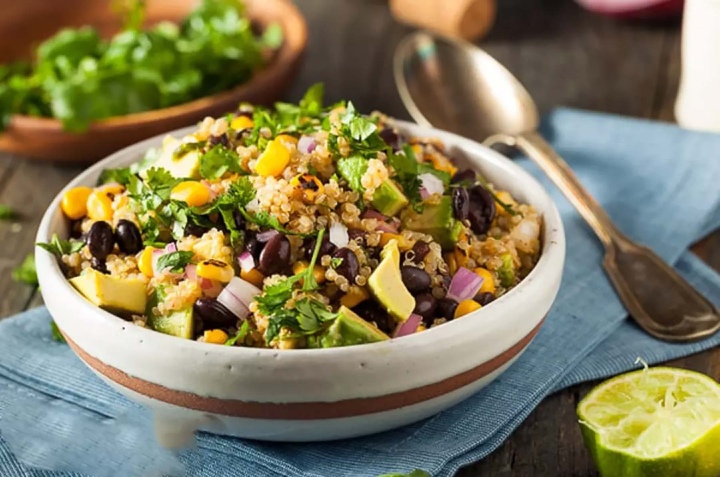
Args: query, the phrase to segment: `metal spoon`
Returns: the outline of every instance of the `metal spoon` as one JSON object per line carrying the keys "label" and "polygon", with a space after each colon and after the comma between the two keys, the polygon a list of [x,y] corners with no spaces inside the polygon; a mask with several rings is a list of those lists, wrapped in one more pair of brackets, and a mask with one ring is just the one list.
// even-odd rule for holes
{"label": "metal spoon", "polygon": [[651,335],[664,340],[677,342],[694,340],[709,336],[720,329],[720,314],[715,306],[698,292],[649,248],[635,243],[619,231],[604,210],[584,188],[566,163],[536,131],[539,121],[537,108],[529,94],[510,72],[485,52],[469,43],[419,32],[410,35],[400,43],[395,52],[394,65],[395,80],[406,108],[418,123],[438,127],[484,142],[488,146],[503,144],[518,148],[539,166],[565,195],[596,234],[605,247],[604,268],[625,307],[638,324]]}

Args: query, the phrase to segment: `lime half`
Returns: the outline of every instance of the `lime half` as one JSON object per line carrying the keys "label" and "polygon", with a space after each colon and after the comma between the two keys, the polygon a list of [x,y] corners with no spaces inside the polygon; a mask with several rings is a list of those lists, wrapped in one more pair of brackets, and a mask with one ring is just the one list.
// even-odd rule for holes
{"label": "lime half", "polygon": [[597,386],[579,403],[577,411],[584,439],[603,477],[718,477],[720,473],[720,384],[703,374],[680,369],[657,367],[629,373],[611,379]]}

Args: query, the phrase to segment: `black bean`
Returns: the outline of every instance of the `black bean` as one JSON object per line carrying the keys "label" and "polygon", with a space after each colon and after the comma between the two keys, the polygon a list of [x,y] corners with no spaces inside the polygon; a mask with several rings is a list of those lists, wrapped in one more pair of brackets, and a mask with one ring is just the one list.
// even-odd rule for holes
{"label": "black bean", "polygon": [[367,300],[353,308],[353,311],[365,320],[372,323],[375,323],[380,330],[386,333],[392,333],[395,327],[395,321],[390,315],[373,300]]}
{"label": "black bean", "polygon": [[104,259],[99,259],[95,257],[91,257],[91,268],[101,273],[105,274],[109,274],[109,272],[106,266],[106,263]]}
{"label": "black bean", "polygon": [[400,268],[403,285],[404,284],[408,291],[415,293],[427,290],[431,284],[431,278],[429,274],[422,269],[412,266],[404,266]]}
{"label": "black bean", "polygon": [[208,143],[210,146],[221,145],[227,148],[230,148],[230,142],[227,133],[224,133],[218,136],[212,135],[208,138]]}
{"label": "black bean", "polygon": [[272,237],[265,245],[258,259],[258,270],[266,276],[268,276],[279,273],[289,266],[291,249],[289,240],[283,234],[277,234]]}
{"label": "black bean", "polygon": [[421,263],[428,254],[430,250],[428,243],[421,240],[418,240],[414,245],[412,249],[414,253],[414,263]]}
{"label": "black bean", "polygon": [[470,203],[468,219],[472,230],[477,234],[483,234],[488,231],[495,216],[496,211],[494,198],[484,187],[477,185],[470,189],[469,193],[470,197]]}
{"label": "black bean", "polygon": [[473,184],[477,181],[477,176],[475,171],[471,169],[466,169],[457,172],[452,178],[451,183],[459,184],[464,183]]}
{"label": "black bean", "polygon": [[[337,248],[334,244],[329,241],[329,237],[327,235],[323,237],[318,256],[321,257],[325,255],[331,255],[335,252]],[[317,238],[312,238],[306,242],[305,247],[305,255],[308,260],[311,260],[314,251],[317,243]]]}
{"label": "black bean", "polygon": [[114,235],[111,225],[103,221],[96,221],[91,227],[87,235],[86,243],[90,251],[91,255],[103,261],[112,251],[114,246]]}
{"label": "black bean", "polygon": [[201,226],[191,222],[188,222],[184,230],[184,236],[191,236],[200,237],[206,233],[207,229]]}
{"label": "black bean", "polygon": [[463,221],[468,219],[470,203],[470,200],[468,192],[465,188],[458,187],[453,189],[452,194],[452,201],[454,214],[456,219]]}
{"label": "black bean", "polygon": [[338,249],[333,255],[333,258],[342,259],[342,262],[334,269],[338,274],[344,277],[351,283],[353,283],[359,272],[359,263],[357,257],[353,251],[346,247]]}
{"label": "black bean", "polygon": [[234,210],[232,215],[234,223],[237,229],[241,229],[244,227],[245,223],[245,218],[242,214],[239,209],[235,210]]}
{"label": "black bean", "polygon": [[230,327],[236,325],[238,318],[226,307],[214,298],[200,298],[195,303],[193,308],[194,318],[199,317],[202,321],[205,328],[209,329],[213,328]]}
{"label": "black bean", "polygon": [[416,304],[413,313],[414,313],[423,317],[423,321],[427,323],[429,320],[430,324],[435,315],[436,309],[438,304],[438,300],[430,293],[423,293],[415,297]]}
{"label": "black bean", "polygon": [[387,145],[391,147],[395,151],[399,151],[401,148],[401,137],[392,129],[387,127],[379,132],[380,137],[384,140]]}
{"label": "black bean", "polygon": [[262,251],[264,244],[261,243],[253,236],[246,241],[245,246],[246,250],[257,260],[259,259],[261,251]]}
{"label": "black bean", "polygon": [[483,306],[484,306],[492,302],[495,298],[494,294],[490,292],[483,292],[476,297],[476,301],[477,301]]}
{"label": "black bean", "polygon": [[348,231],[348,235],[350,240],[354,241],[360,245],[365,245],[365,239],[367,232],[361,229],[349,228]]}
{"label": "black bean", "polygon": [[127,254],[137,254],[143,247],[143,241],[142,236],[137,226],[133,222],[123,219],[118,222],[115,231],[115,239],[121,251]]}
{"label": "black bean", "polygon": [[437,307],[438,315],[448,320],[452,320],[454,317],[455,311],[458,305],[456,301],[449,298],[443,298],[438,300]]}

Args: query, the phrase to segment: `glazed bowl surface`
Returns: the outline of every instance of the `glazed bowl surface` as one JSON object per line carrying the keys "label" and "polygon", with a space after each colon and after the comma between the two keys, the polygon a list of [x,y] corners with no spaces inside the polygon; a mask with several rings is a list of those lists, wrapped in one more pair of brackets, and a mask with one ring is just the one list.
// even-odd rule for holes
{"label": "glazed bowl surface", "polygon": [[[216,117],[235,110],[241,101],[257,104],[269,104],[279,99],[291,84],[299,70],[307,43],[307,27],[304,19],[293,3],[285,0],[245,0],[248,18],[262,28],[274,23],[279,24],[283,32],[283,43],[270,62],[247,81],[229,90],[166,108],[103,119],[93,122],[85,132],[75,133],[64,130],[61,120],[50,118],[14,114],[7,129],[0,134],[0,150],[12,153],[38,161],[84,164],[96,161],[121,148],[164,132],[190,125],[208,116]],[[109,2],[93,0],[65,0],[61,1],[28,0],[9,3],[0,18],[0,44],[9,46],[0,50],[0,64],[31,56],[33,46],[57,32],[62,27],[95,26],[103,36],[109,36],[118,30],[118,17],[109,7]],[[147,26],[164,21],[179,22],[198,5],[198,0],[148,0],[147,5]]]}
{"label": "glazed bowl surface", "polygon": [[[410,135],[440,138],[459,164],[476,168],[496,186],[509,191],[519,201],[530,203],[543,215],[542,252],[536,267],[518,286],[480,310],[430,330],[397,339],[377,343],[331,349],[279,350],[220,346],[176,338],[134,325],[98,308],[77,293],[63,275],[54,256],[36,247],[36,263],[42,294],[49,311],[78,357],[117,391],[154,411],[158,439],[166,446],[182,445],[198,429],[234,436],[273,441],[311,441],[339,439],[375,433],[418,421],[456,404],[486,386],[514,362],[537,334],[559,290],[565,255],[565,237],[559,213],[548,194],[534,178],[509,159],[471,140],[427,127],[396,121],[397,128]],[[65,188],[94,184],[104,168],[125,166],[140,159],[148,148],[161,144],[161,135],[121,150],[82,173]],[[40,225],[36,241],[47,242],[54,233],[67,237],[68,226],[58,206],[64,190],[50,204]],[[179,137],[192,131],[192,127],[173,132]]]}

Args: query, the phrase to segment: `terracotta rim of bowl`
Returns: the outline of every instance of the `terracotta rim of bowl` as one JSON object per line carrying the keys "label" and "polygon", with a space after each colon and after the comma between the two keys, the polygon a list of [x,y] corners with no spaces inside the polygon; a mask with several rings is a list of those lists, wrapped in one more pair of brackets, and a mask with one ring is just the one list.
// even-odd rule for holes
{"label": "terracotta rim of bowl", "polygon": [[64,333],[63,335],[70,346],[84,362],[101,375],[121,386],[155,400],[185,408],[221,415],[243,418],[285,420],[320,420],[351,417],[378,413],[418,404],[450,393],[485,377],[518,356],[536,335],[547,317],[543,317],[536,327],[514,345],[497,356],[466,371],[438,382],[400,392],[374,397],[349,399],[333,402],[305,402],[283,403],[254,402],[207,397],[187,392],[170,389],[161,385],[134,377],[91,356]]}
{"label": "terracotta rim of bowl", "polygon": [[[229,90],[170,107],[99,120],[92,123],[84,133],[100,132],[107,129],[151,123],[172,116],[196,113],[205,109],[215,104],[236,96],[247,96],[260,85],[271,81],[275,78],[287,74],[288,67],[292,65],[300,58],[304,51],[307,43],[307,27],[304,19],[294,4],[290,1],[274,0],[285,14],[274,20],[281,24],[284,36],[283,44],[267,67],[256,72],[248,81]],[[23,115],[12,115],[10,127],[25,128],[31,127],[36,130],[47,132],[64,132],[61,121],[56,119]],[[253,3],[248,3],[248,17],[253,17]]]}

